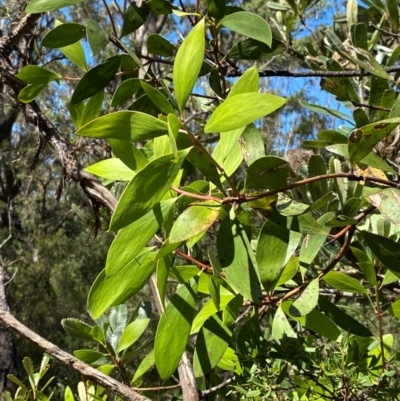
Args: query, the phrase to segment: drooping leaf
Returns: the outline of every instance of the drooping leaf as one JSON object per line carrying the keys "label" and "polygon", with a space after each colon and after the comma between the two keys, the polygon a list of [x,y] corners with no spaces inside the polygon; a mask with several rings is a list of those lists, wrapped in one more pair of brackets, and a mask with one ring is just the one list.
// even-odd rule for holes
{"label": "drooping leaf", "polygon": [[370,194],[366,196],[367,200],[373,205],[379,209],[383,216],[385,216],[388,220],[394,224],[400,225],[400,190],[395,188],[386,188],[376,193]]}
{"label": "drooping leaf", "polygon": [[41,43],[43,46],[51,48],[58,48],[67,46],[73,44],[83,38],[86,34],[86,30],[85,26],[79,24],[73,23],[66,23],[58,26],[48,32],[43,39]]}
{"label": "drooping leaf", "polygon": [[297,336],[290,324],[285,314],[282,309],[282,307],[279,307],[276,312],[273,320],[272,327],[272,336],[279,340],[283,338],[285,336],[295,338],[297,338]]}
{"label": "drooping leaf", "polygon": [[111,113],[98,118],[92,121],[79,129],[75,134],[81,136],[118,139],[137,141],[142,140],[151,139],[168,133],[168,127],[165,122],[147,114],[135,111],[118,111],[120,112]]}
{"label": "drooping leaf", "polygon": [[71,106],[96,94],[107,86],[110,81],[114,78],[120,66],[121,56],[118,55],[108,58],[105,62],[94,67],[83,76],[76,86],[71,99]]}
{"label": "drooping leaf", "polygon": [[257,272],[257,264],[246,233],[242,226],[237,219],[233,220],[229,218],[225,218],[220,227],[217,238],[217,251],[220,264],[228,279],[231,286],[246,298],[256,303],[261,303],[261,290],[260,281]]}
{"label": "drooping leaf", "polygon": [[229,345],[232,334],[228,328],[223,323],[217,315],[215,315],[206,320],[196,339],[196,345],[194,357],[193,366],[195,377],[201,377],[208,373],[218,364]]}
{"label": "drooping leaf", "polygon": [[161,316],[157,329],[155,339],[154,354],[156,367],[162,379],[166,380],[175,372],[186,346],[194,316],[197,288],[197,283],[195,279],[192,279],[188,282],[183,284],[170,299],[165,308],[165,312]]}
{"label": "drooping leaf", "polygon": [[257,246],[256,258],[261,281],[265,289],[270,292],[276,285],[282,272],[284,267],[296,249],[301,239],[301,234],[290,230],[277,224],[271,220],[267,220],[262,227],[258,241]]}
{"label": "drooping leaf", "polygon": [[94,55],[98,54],[109,42],[109,36],[106,30],[99,25],[94,19],[89,19],[86,26],[86,29],[88,41],[93,54]]}
{"label": "drooping leaf", "polygon": [[32,0],[25,9],[25,13],[32,14],[45,12],[55,10],[77,4],[85,0]]}
{"label": "drooping leaf", "polygon": [[372,335],[371,331],[366,327],[350,316],[323,296],[320,296],[318,302],[319,306],[324,313],[335,323],[344,330],[352,334],[362,337],[371,337]]}
{"label": "drooping leaf", "polygon": [[377,259],[382,263],[388,268],[394,272],[400,273],[400,247],[398,243],[391,240],[391,239],[366,231],[362,231],[362,234],[367,244]]}
{"label": "drooping leaf", "polygon": [[236,32],[244,35],[264,43],[269,46],[271,46],[272,38],[272,33],[270,28],[267,22],[263,18],[256,14],[248,12],[243,11],[239,11],[228,15],[223,18],[219,23],[219,25],[230,29]]}
{"label": "drooping leaf", "polygon": [[205,201],[188,207],[183,213],[178,216],[178,218],[174,224],[169,237],[170,242],[179,242],[184,241],[195,236],[208,229],[216,220],[219,214],[221,204],[215,201]]}
{"label": "drooping leaf", "polygon": [[133,32],[143,25],[149,13],[149,10],[145,2],[142,7],[139,7],[134,3],[131,2],[124,15],[122,30],[121,37],[125,36]]}
{"label": "drooping leaf", "polygon": [[203,18],[196,25],[185,39],[179,48],[175,58],[173,73],[173,80],[174,88],[178,105],[182,112],[197,79],[203,62],[205,46],[205,19]]}
{"label": "drooping leaf", "polygon": [[144,248],[157,231],[170,212],[174,207],[176,199],[168,199],[157,204],[148,212],[138,220],[120,230],[112,243],[108,252],[105,271],[107,276],[109,277],[116,273],[134,260],[135,258]]}
{"label": "drooping leaf", "polygon": [[110,307],[114,305],[118,305],[124,302],[138,292],[148,281],[155,269],[155,264],[154,259],[155,253],[150,253],[150,249],[145,249],[135,258],[116,273],[109,277],[107,277],[104,269],[96,279],[89,292],[88,299],[88,307],[94,319],[98,318]]}
{"label": "drooping leaf", "polygon": [[112,149],[114,155],[120,159],[124,164],[134,171],[142,169],[146,165],[148,161],[144,155],[128,140],[123,140],[113,139],[109,138],[108,141]]}
{"label": "drooping leaf", "polygon": [[300,295],[291,305],[289,309],[290,314],[296,317],[303,316],[308,314],[317,306],[319,295],[319,282],[318,278],[311,281]]}
{"label": "drooping leaf", "polygon": [[163,197],[170,188],[178,174],[181,167],[190,148],[179,152],[177,157],[171,154],[159,158],[152,161],[136,174],[124,191],[115,210],[110,223],[110,230],[118,230],[139,219],[152,209]]}
{"label": "drooping leaf", "polygon": [[286,100],[280,97],[274,95],[263,93],[243,93],[231,97],[225,101],[214,110],[204,129],[204,133],[223,132],[234,130],[243,127],[244,127],[269,114],[281,107],[286,103]]}
{"label": "drooping leaf", "polygon": [[300,101],[300,104],[304,107],[314,112],[330,115],[352,123],[353,123],[352,118],[347,115],[334,109],[329,108],[322,106],[311,104],[305,101]]}

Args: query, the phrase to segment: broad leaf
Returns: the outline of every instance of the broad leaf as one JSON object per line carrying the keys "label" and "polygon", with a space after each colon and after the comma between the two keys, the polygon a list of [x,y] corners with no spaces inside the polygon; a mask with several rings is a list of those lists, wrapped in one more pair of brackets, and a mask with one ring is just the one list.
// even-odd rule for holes
{"label": "broad leaf", "polygon": [[166,57],[171,57],[173,54],[175,50],[175,46],[172,45],[168,40],[157,34],[150,34],[147,40],[147,43],[148,53],[154,54]]}
{"label": "broad leaf", "polygon": [[42,40],[41,44],[46,47],[53,48],[57,48],[64,47],[73,44],[86,36],[86,28],[82,25],[74,23],[65,23],[57,26],[46,34],[46,35]]}
{"label": "broad leaf", "polygon": [[110,222],[110,230],[114,231],[120,229],[137,220],[143,216],[153,208],[163,198],[165,194],[170,188],[178,174],[187,154],[190,148],[179,152],[177,158],[173,155],[167,155],[154,160],[146,165],[143,169],[138,172],[126,188],[121,197]]}
{"label": "broad leaf", "polygon": [[168,134],[168,127],[165,122],[146,114],[135,111],[118,111],[120,112],[111,113],[98,118],[92,121],[79,129],[75,134],[81,136],[119,139],[136,141],[150,139],[163,135]]}
{"label": "broad leaf", "polygon": [[85,0],[32,0],[27,6],[24,13],[30,13],[30,14],[47,12],[48,11],[57,10],[61,8],[73,5],[80,3]]}
{"label": "broad leaf", "polygon": [[188,207],[183,213],[179,215],[171,231],[169,239],[171,243],[184,241],[197,235],[208,229],[216,220],[219,214],[221,207],[220,203],[213,201],[208,201],[200,203]]}
{"label": "broad leaf", "polygon": [[237,81],[231,89],[228,94],[227,99],[238,94],[249,93],[254,92],[258,92],[259,88],[259,77],[257,68],[255,66],[248,69]]}
{"label": "broad leaf", "polygon": [[99,25],[94,19],[89,19],[86,26],[87,36],[89,44],[93,54],[93,56],[97,54],[108,44],[109,40],[109,36],[106,30]]}
{"label": "broad leaf", "polygon": [[155,338],[154,353],[155,361],[158,372],[163,380],[167,380],[174,372],[178,365],[186,346],[194,316],[197,288],[197,283],[195,279],[191,279],[190,281],[182,285],[175,293],[167,304],[159,322]]}
{"label": "broad leaf", "polygon": [[122,181],[129,181],[134,177],[135,173],[123,163],[120,159],[116,158],[112,158],[110,159],[106,159],[101,161],[86,168],[85,170],[97,176],[113,180]]}
{"label": "broad leaf", "polygon": [[114,107],[118,106],[122,103],[126,101],[131,99],[133,95],[141,89],[141,80],[137,78],[131,78],[122,82],[121,84],[114,93],[111,103],[111,106]]}
{"label": "broad leaf", "polygon": [[120,66],[121,56],[118,55],[108,58],[105,62],[94,67],[85,74],[78,83],[71,98],[71,106],[96,94],[107,86],[110,81],[114,78]]}
{"label": "broad leaf", "polygon": [[256,14],[243,11],[239,11],[226,16],[221,20],[219,24],[236,32],[244,35],[264,43],[269,46],[271,46],[272,38],[272,33],[270,28],[267,22],[263,18]]}
{"label": "broad leaf", "polygon": [[359,294],[368,294],[368,292],[360,283],[360,282],[344,273],[335,271],[331,271],[322,278],[326,283],[332,287],[341,291],[354,293]]}
{"label": "broad leaf", "polygon": [[373,205],[391,222],[396,225],[400,225],[400,190],[393,188],[386,188],[376,193],[372,194],[366,196],[367,200]]}
{"label": "broad leaf", "polygon": [[149,317],[142,319],[137,319],[128,325],[123,332],[120,338],[117,350],[117,352],[120,352],[127,348],[131,346],[139,339],[146,329],[150,321]]}
{"label": "broad leaf", "polygon": [[142,169],[146,165],[148,161],[142,152],[133,145],[130,141],[126,140],[110,139],[109,137],[108,141],[112,149],[114,155],[120,159],[124,164],[134,171]]}
{"label": "broad leaf", "polygon": [[281,107],[286,103],[286,100],[280,97],[274,95],[263,93],[243,93],[230,97],[214,110],[204,129],[204,133],[223,132],[234,130],[243,127],[244,127],[269,114]]}
{"label": "broad leaf", "polygon": [[262,42],[250,38],[245,40],[238,43],[230,49],[227,55],[230,59],[253,60],[265,60],[282,53],[285,49],[282,43],[277,40],[272,39],[271,47]]}
{"label": "broad leaf", "polygon": [[199,74],[203,62],[205,46],[205,18],[202,18],[192,30],[179,48],[175,59],[173,71],[173,80],[174,88],[178,105],[181,111],[183,111],[189,96],[193,88]]}
{"label": "broad leaf", "polygon": [[257,264],[246,233],[239,221],[237,219],[233,220],[226,218],[222,223],[219,230],[217,240],[217,251],[220,264],[228,279],[231,286],[240,293],[247,299],[260,304],[262,296],[260,282],[257,271]]}
{"label": "broad leaf", "polygon": [[47,84],[51,82],[60,78],[58,74],[52,71],[45,68],[33,65],[28,65],[23,68],[17,75],[18,78],[25,82],[29,84],[40,85]]}
{"label": "broad leaf", "polygon": [[62,319],[61,323],[64,329],[67,333],[73,337],[83,340],[88,341],[93,341],[93,336],[90,334],[93,327],[77,319],[74,319],[71,318],[67,319]]}
{"label": "broad leaf", "polygon": [[283,338],[285,336],[295,338],[297,338],[297,336],[290,324],[285,314],[282,309],[282,307],[279,307],[276,312],[273,320],[272,327],[272,336],[279,340]]}
{"label": "broad leaf", "polygon": [[303,291],[299,297],[292,303],[289,309],[290,314],[295,317],[303,316],[308,314],[317,306],[319,295],[319,282],[318,278],[311,281]]}

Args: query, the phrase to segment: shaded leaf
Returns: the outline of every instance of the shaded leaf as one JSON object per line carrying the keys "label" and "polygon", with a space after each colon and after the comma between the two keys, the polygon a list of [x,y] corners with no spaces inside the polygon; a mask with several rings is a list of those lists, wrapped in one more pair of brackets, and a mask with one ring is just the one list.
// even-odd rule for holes
{"label": "shaded leaf", "polygon": [[73,44],[86,36],[86,28],[82,25],[74,23],[66,23],[58,26],[48,32],[42,40],[41,44],[46,47],[53,48],[57,48],[64,47]]}
{"label": "shaded leaf", "polygon": [[134,3],[131,2],[124,15],[121,37],[128,35],[136,30],[144,24],[149,12],[149,10],[146,5],[139,7]]}
{"label": "shaded leaf", "polygon": [[279,340],[285,337],[285,336],[294,338],[298,338],[287,319],[286,316],[281,307],[279,307],[276,312],[273,320],[272,327],[272,336]]}
{"label": "shaded leaf", "polygon": [[359,294],[363,294],[367,295],[368,291],[361,285],[359,281],[351,277],[344,273],[336,271],[331,271],[322,278],[326,283],[332,287],[341,291],[349,292]]}
{"label": "shaded leaf", "polygon": [[157,34],[150,34],[147,40],[147,45],[148,53],[154,54],[166,57],[170,57],[173,56],[175,50],[175,46],[172,45],[168,40]]}
{"label": "shaded leaf", "polygon": [[89,19],[86,26],[87,36],[89,44],[93,54],[94,55],[98,54],[109,42],[109,36],[106,30],[101,27],[95,20]]}
{"label": "shaded leaf", "polygon": [[231,59],[252,60],[265,60],[282,53],[285,49],[284,45],[280,42],[274,39],[272,39],[271,47],[262,42],[250,38],[245,40],[238,43],[229,50],[227,57]]}

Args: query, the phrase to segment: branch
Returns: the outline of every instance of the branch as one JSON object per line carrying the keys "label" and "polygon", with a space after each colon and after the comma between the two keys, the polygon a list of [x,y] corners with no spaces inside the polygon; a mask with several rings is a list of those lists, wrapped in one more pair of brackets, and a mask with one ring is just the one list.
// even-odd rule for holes
{"label": "branch", "polygon": [[[370,76],[374,75],[367,71],[363,70],[355,70],[333,71],[301,71],[279,70],[262,70],[258,72],[260,77],[289,77],[293,78],[314,77],[334,77],[338,78],[345,77],[351,77]],[[229,77],[237,77],[242,75],[244,71],[229,68],[224,76]],[[391,67],[381,67],[388,73],[400,71],[400,66],[393,66]]]}
{"label": "branch", "polygon": [[13,330],[23,337],[36,345],[45,352],[64,364],[72,368],[85,377],[98,383],[106,389],[122,397],[123,399],[131,401],[147,401],[148,399],[142,396],[125,385],[114,379],[102,373],[96,369],[74,357],[48,341],[25,326],[16,319],[7,311],[1,308],[0,309],[0,320]]}

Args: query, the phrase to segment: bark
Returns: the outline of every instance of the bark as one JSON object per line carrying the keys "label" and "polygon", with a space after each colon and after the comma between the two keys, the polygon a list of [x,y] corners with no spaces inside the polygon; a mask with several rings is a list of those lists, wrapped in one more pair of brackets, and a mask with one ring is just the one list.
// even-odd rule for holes
{"label": "bark", "polygon": [[[13,388],[12,382],[7,380],[7,374],[16,374],[16,360],[14,343],[12,333],[8,327],[0,320],[0,394],[4,393],[7,390],[12,390]],[[0,309],[7,311],[9,310],[7,299],[6,285],[8,278],[3,261],[0,255]]]}

